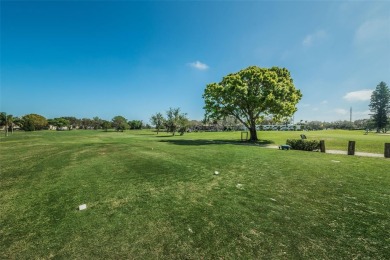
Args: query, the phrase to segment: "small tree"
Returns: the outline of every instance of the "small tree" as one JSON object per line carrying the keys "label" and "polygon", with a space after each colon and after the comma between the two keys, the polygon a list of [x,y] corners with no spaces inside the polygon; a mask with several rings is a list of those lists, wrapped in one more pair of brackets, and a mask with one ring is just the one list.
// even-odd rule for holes
{"label": "small tree", "polygon": [[165,122],[165,120],[162,114],[160,113],[155,113],[157,114],[153,115],[152,116],[150,119],[151,124],[155,126],[157,130],[157,135],[159,132],[159,128],[160,130],[163,126]]}
{"label": "small tree", "polygon": [[102,124],[102,119],[100,119],[100,118],[96,116],[96,118],[95,116],[92,120],[92,125],[94,130],[96,130],[100,128]]}
{"label": "small tree", "polygon": [[112,120],[112,124],[116,131],[122,131],[122,132],[128,128],[127,119],[122,116],[115,116]]}
{"label": "small tree", "polygon": [[130,129],[134,130],[138,129],[142,129],[143,124],[142,120],[132,120],[128,122],[128,124],[130,127]]}
{"label": "small tree", "polygon": [[110,127],[111,129],[111,123],[110,122],[106,120],[102,120],[101,127],[107,132]]}
{"label": "small tree", "polygon": [[373,92],[371,96],[371,101],[369,106],[372,113],[372,118],[375,124],[378,133],[379,132],[381,131],[386,132],[386,127],[389,123],[390,107],[390,90],[388,86],[387,86],[385,82],[380,82],[377,86],[375,90]]}
{"label": "small tree", "polygon": [[187,118],[185,113],[180,113],[180,108],[171,108],[165,113],[167,114],[167,118],[165,123],[167,130],[167,131],[172,133],[173,136],[178,130],[182,136],[187,129],[188,127],[188,118]]}

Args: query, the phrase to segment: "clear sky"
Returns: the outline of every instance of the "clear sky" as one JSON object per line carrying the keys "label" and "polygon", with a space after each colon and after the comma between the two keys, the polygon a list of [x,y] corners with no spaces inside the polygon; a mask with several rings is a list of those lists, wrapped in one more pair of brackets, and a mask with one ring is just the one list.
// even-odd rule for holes
{"label": "clear sky", "polygon": [[261,67],[279,66],[289,69],[296,85],[303,95],[294,120],[317,120],[324,121],[349,120],[349,108],[353,107],[353,119],[368,118],[368,107],[371,91],[383,80],[390,86],[390,1],[160,1],[6,1],[0,0],[1,16],[1,90],[0,110],[18,116],[35,113],[51,118],[63,116],[74,116],[78,118],[98,116],[108,120],[119,114],[130,120],[143,120],[147,123],[151,115],[157,112],[165,112],[170,107],[179,107],[192,119],[202,119],[204,113],[202,95],[207,83],[220,82],[223,76],[253,65]]}

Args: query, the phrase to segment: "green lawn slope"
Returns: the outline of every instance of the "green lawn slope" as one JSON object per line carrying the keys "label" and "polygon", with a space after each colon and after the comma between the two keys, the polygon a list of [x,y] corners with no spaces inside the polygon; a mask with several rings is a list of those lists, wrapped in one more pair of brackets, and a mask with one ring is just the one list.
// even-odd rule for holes
{"label": "green lawn slope", "polygon": [[[390,250],[390,188],[389,159],[326,154],[315,152],[285,151],[244,144],[239,141],[241,133],[192,133],[173,137],[164,133],[157,135],[150,131],[128,131],[123,133],[79,130],[66,132],[19,132],[0,140],[0,259],[51,258],[80,259],[220,259],[388,259]],[[350,138],[356,139],[358,151],[360,142],[362,151],[382,153],[385,138],[371,134],[366,136],[361,132],[306,132],[309,139],[325,139],[329,149],[341,149]],[[260,144],[277,145],[292,137],[299,137],[300,132],[259,132]],[[88,209],[80,211],[76,207],[85,203]]]}

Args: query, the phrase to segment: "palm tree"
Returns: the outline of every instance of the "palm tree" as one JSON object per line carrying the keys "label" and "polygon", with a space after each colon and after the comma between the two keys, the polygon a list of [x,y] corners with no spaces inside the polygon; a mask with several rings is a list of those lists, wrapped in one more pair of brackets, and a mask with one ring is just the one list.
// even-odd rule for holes
{"label": "palm tree", "polygon": [[8,130],[11,125],[11,130],[13,134],[13,121],[14,119],[12,115],[8,115],[4,112],[1,112],[0,115],[0,126],[4,126],[5,128],[5,136],[8,136]]}
{"label": "palm tree", "polygon": [[8,128],[11,127],[11,134],[13,134],[14,122],[13,122],[14,120],[13,115],[7,115],[6,120],[6,136],[8,136]]}
{"label": "palm tree", "polygon": [[4,126],[5,127],[4,131],[5,129],[5,136],[8,136],[8,120],[7,120],[8,118],[6,113],[5,112],[1,112],[0,115],[0,126]]}

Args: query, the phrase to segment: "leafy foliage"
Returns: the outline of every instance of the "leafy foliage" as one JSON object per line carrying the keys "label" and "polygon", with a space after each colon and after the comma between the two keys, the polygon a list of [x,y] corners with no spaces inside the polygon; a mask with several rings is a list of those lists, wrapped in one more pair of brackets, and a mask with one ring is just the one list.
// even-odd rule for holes
{"label": "leafy foliage", "polygon": [[151,116],[150,121],[153,126],[154,124],[157,130],[157,135],[159,132],[159,128],[160,130],[163,126],[165,122],[165,119],[161,113],[156,113],[156,114]]}
{"label": "leafy foliage", "polygon": [[98,129],[100,128],[103,122],[103,120],[96,116],[96,118],[95,116],[92,120],[93,129],[97,130]]}
{"label": "leafy foliage", "polygon": [[370,111],[373,112],[372,117],[374,121],[378,133],[381,130],[386,133],[386,127],[389,122],[390,108],[390,90],[388,86],[387,86],[385,82],[380,82],[372,93],[371,100],[369,107],[370,107]]}
{"label": "leafy foliage", "polygon": [[256,126],[265,116],[272,115],[276,121],[292,116],[297,110],[296,105],[302,97],[301,92],[295,88],[293,81],[288,70],[284,68],[273,67],[269,69],[252,66],[235,73],[230,74],[224,77],[220,83],[214,83],[208,84],[204,92],[203,97],[205,101],[205,110],[206,118],[210,118],[219,119],[230,115],[234,117],[247,127],[250,131],[252,142],[257,140]]}
{"label": "leafy foliage", "polygon": [[291,149],[296,150],[313,151],[319,149],[320,143],[320,142],[316,140],[312,140],[294,139],[288,139],[285,143],[291,147]]}
{"label": "leafy foliage", "polygon": [[22,129],[26,131],[32,131],[45,129],[48,125],[48,122],[46,118],[40,115],[36,114],[29,114],[22,117]]}
{"label": "leafy foliage", "polygon": [[110,122],[106,120],[102,120],[101,127],[106,131],[108,131],[109,127],[110,129],[112,125],[111,122]]}
{"label": "leafy foliage", "polygon": [[54,126],[58,128],[56,129],[60,129],[64,127],[70,127],[70,121],[64,118],[55,118],[53,119],[48,119],[48,124]]}
{"label": "leafy foliage", "polygon": [[128,126],[126,118],[125,118],[122,116],[115,116],[112,120],[112,125],[116,130],[117,131],[122,131],[122,132],[128,128],[130,126]]}
{"label": "leafy foliage", "polygon": [[0,126],[4,126],[5,130],[5,135],[8,136],[8,132],[10,128],[13,133],[14,118],[13,115],[7,115],[5,112],[1,112],[0,115]]}
{"label": "leafy foliage", "polygon": [[71,117],[67,116],[69,117],[60,117],[69,121],[70,125],[73,129],[76,129],[80,124],[81,120],[76,118],[77,117]]}
{"label": "leafy foliage", "polygon": [[168,132],[171,132],[174,136],[177,131],[182,135],[186,132],[189,124],[189,121],[186,115],[186,113],[180,113],[180,108],[171,108],[166,112],[167,116],[165,123]]}
{"label": "leafy foliage", "polygon": [[132,120],[128,122],[128,124],[130,128],[130,129],[134,130],[139,129],[137,130],[142,129],[143,125],[143,124],[142,120]]}
{"label": "leafy foliage", "polygon": [[6,122],[6,113],[4,112],[0,112],[0,126],[5,126]]}

